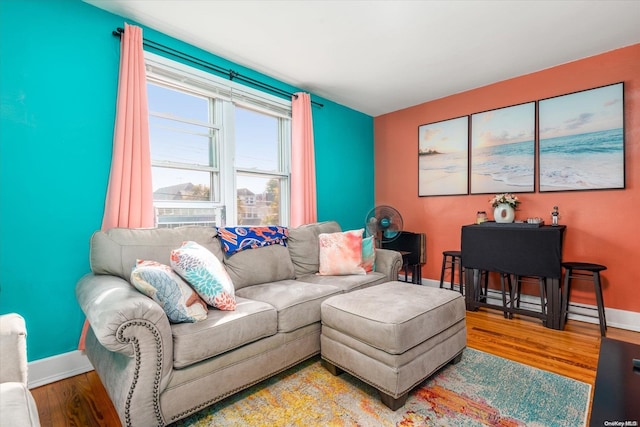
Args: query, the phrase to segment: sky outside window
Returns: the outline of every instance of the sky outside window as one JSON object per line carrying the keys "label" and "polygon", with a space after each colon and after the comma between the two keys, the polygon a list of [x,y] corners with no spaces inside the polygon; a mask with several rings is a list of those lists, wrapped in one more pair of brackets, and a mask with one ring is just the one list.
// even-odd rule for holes
{"label": "sky outside window", "polygon": [[[208,127],[182,121],[209,123],[212,115],[209,109],[211,104],[207,98],[148,83],[149,110],[153,115],[149,119],[151,141],[152,159],[156,162],[168,162],[217,168],[217,156],[215,152],[218,148],[217,131]],[[235,111],[235,167],[247,170],[271,173],[279,173],[279,119],[275,117],[248,109],[236,106]],[[203,174],[186,170],[158,168],[154,168],[153,181],[153,190],[188,183],[203,184]],[[257,194],[265,192],[265,178],[245,174],[237,176],[237,189],[246,188]]]}
{"label": "sky outside window", "polygon": [[239,107],[235,111],[235,121],[236,129],[235,133],[236,147],[236,167],[241,168],[254,169],[262,171],[274,172],[278,171],[278,119],[274,117]]}

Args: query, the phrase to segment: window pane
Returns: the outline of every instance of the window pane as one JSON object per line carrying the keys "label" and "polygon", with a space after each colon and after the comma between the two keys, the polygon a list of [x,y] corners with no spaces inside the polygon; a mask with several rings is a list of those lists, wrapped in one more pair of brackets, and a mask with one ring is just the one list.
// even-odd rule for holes
{"label": "window pane", "polygon": [[149,111],[155,113],[168,114],[177,117],[201,121],[202,122],[209,122],[209,103],[208,99],[190,94],[186,92],[178,91],[154,84],[148,82],[147,89]]}
{"label": "window pane", "polygon": [[153,161],[166,161],[205,166],[217,166],[216,157],[212,151],[217,146],[215,138],[216,131],[207,127],[194,125],[167,119],[149,116],[151,155]]}
{"label": "window pane", "polygon": [[223,208],[219,207],[201,208],[179,208],[170,207],[166,208],[156,208],[156,223],[159,228],[173,228],[186,225],[194,225],[192,224],[207,226],[224,226],[223,219]]}
{"label": "window pane", "polygon": [[282,178],[274,177],[260,177],[238,174],[237,179],[237,225],[281,225],[280,206],[280,195]]}
{"label": "window pane", "polygon": [[236,163],[236,167],[243,168],[274,172],[279,170],[278,142],[279,138],[278,131],[278,118],[237,107],[235,113]]}
{"label": "window pane", "polygon": [[152,167],[152,180],[154,193],[154,200],[159,201],[166,201],[170,200],[181,201],[204,201],[217,200],[217,197],[212,198],[210,193],[211,183],[211,173],[202,171],[198,171],[158,167]]}

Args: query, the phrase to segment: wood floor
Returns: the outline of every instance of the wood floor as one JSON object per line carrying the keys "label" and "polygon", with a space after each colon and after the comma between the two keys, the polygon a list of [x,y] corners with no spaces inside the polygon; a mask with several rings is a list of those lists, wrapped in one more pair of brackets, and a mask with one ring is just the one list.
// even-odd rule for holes
{"label": "wood floor", "polygon": [[[467,312],[468,346],[479,350],[562,375],[594,385],[600,342],[598,325],[569,320],[564,331],[551,330],[543,327],[538,320],[515,316],[514,319],[504,319],[501,312],[490,310],[481,310],[477,312]],[[121,425],[117,415],[97,375],[93,371],[34,389],[32,392],[37,403],[42,427],[81,427],[102,426],[115,427]],[[608,338],[640,344],[640,332],[633,332],[609,327]]]}

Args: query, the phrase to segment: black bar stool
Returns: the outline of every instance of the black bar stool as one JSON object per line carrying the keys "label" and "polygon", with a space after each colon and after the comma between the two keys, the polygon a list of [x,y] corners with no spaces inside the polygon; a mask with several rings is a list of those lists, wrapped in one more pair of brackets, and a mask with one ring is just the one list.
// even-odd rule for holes
{"label": "black bar stool", "polygon": [[441,271],[440,284],[440,288],[444,288],[444,282],[445,272],[448,268],[450,271],[450,289],[454,291],[456,265],[458,269],[458,278],[459,290],[462,295],[463,293],[463,279],[461,259],[461,251],[456,251],[450,250],[448,251],[443,251],[443,258]]}
{"label": "black bar stool", "polygon": [[514,275],[514,288],[511,303],[512,307],[515,302],[517,308],[520,308],[521,298],[522,284],[527,283],[538,284],[539,288],[540,300],[541,313],[546,316],[546,286],[545,279],[541,277]]}
{"label": "black bar stool", "polygon": [[[503,312],[504,318],[513,318],[513,313],[506,310],[510,307],[513,307],[514,295],[514,288],[512,282],[511,275],[508,273],[504,273],[500,272],[500,283],[501,291],[503,306]],[[506,293],[509,292],[509,300],[507,303],[507,298]]]}
{"label": "black bar stool", "polygon": [[476,289],[476,293],[478,294],[478,300],[483,302],[487,302],[488,296],[488,290],[489,272],[485,270],[480,270],[479,273],[478,284],[481,285],[480,289]]}
{"label": "black bar stool", "polygon": [[605,265],[581,262],[563,262],[562,266],[565,270],[564,283],[562,293],[562,308],[560,329],[564,328],[569,310],[570,289],[571,283],[573,279],[593,282],[595,290],[599,323],[600,327],[601,336],[606,336],[606,321],[604,305],[601,285],[600,272],[607,269]]}

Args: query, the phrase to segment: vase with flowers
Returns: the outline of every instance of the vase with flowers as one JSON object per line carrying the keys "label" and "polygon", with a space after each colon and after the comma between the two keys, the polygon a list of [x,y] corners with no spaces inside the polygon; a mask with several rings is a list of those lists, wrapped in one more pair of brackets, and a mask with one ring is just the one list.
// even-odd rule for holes
{"label": "vase with flowers", "polygon": [[515,211],[517,207],[521,202],[519,201],[518,197],[510,193],[503,193],[496,195],[489,201],[494,209],[494,220],[498,223],[512,223],[515,218]]}

